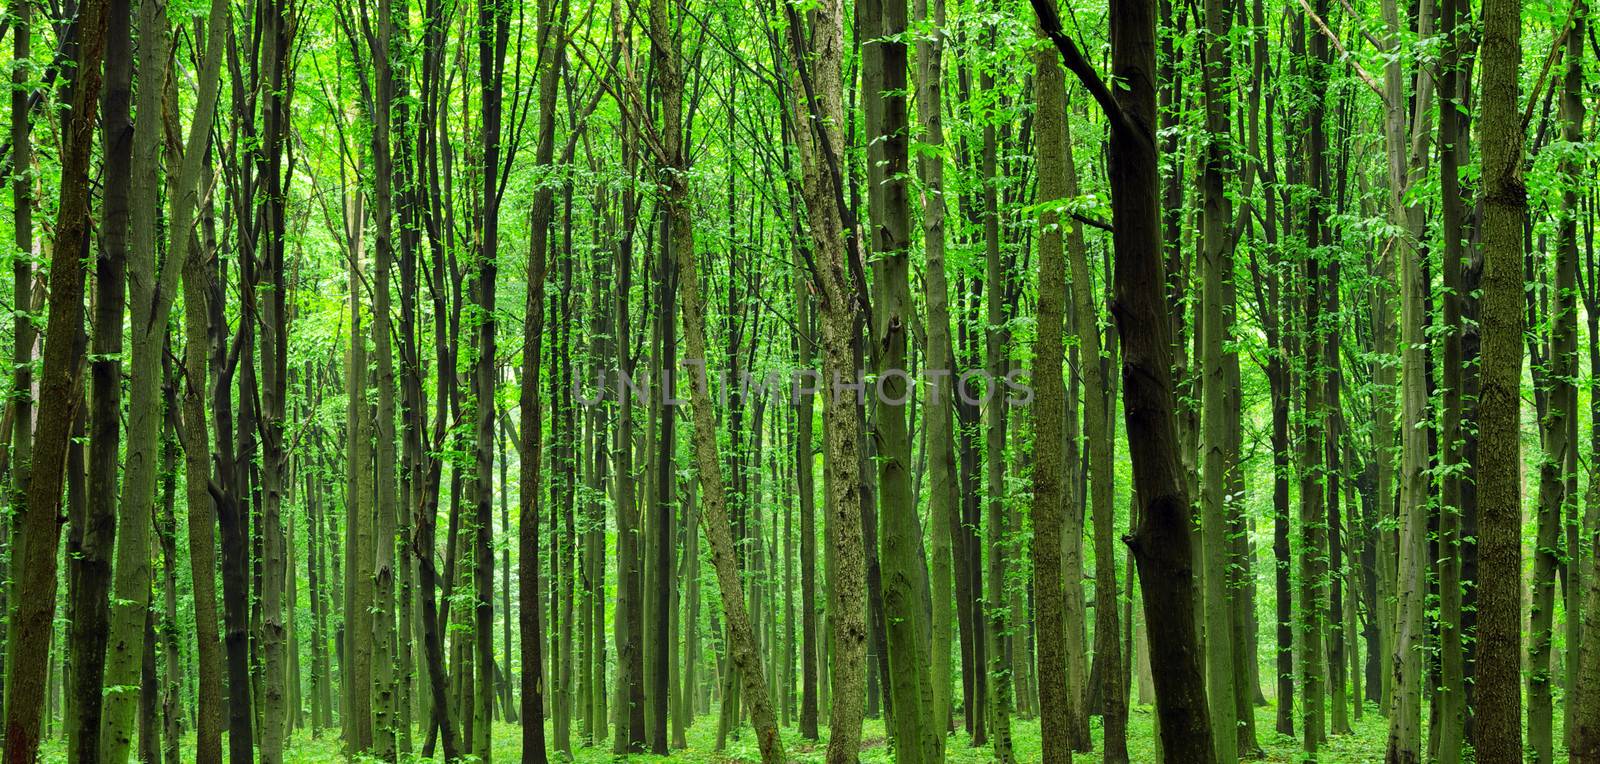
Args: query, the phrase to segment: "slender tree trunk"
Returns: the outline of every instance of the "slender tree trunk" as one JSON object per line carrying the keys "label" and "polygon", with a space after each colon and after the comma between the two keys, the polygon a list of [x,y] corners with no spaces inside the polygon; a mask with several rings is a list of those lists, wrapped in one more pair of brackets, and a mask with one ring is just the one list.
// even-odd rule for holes
{"label": "slender tree trunk", "polygon": [[[1567,442],[1560,466],[1564,480],[1562,519],[1565,525],[1566,556],[1564,589],[1565,652],[1563,686],[1563,746],[1570,751],[1576,744],[1577,710],[1585,702],[1578,678],[1583,646],[1591,634],[1583,629],[1581,613],[1583,594],[1590,572],[1583,561],[1595,551],[1585,549],[1586,521],[1578,496],[1579,407],[1576,378],[1579,371],[1577,322],[1579,286],[1578,232],[1580,169],[1576,160],[1568,157],[1561,168],[1564,184],[1556,269],[1556,285],[1560,309],[1552,339],[1557,385],[1553,403],[1561,407]],[[1584,38],[1587,32],[1586,5],[1580,0],[1575,0],[1565,52],[1566,70],[1562,85],[1560,112],[1564,140],[1574,144],[1583,142],[1586,112],[1583,100]]]}
{"label": "slender tree trunk", "polygon": [[[215,394],[213,375],[207,370],[212,330],[210,298],[215,270],[212,248],[202,248],[191,234],[173,238],[176,246],[169,251],[170,268],[181,268],[185,313],[185,329],[183,418],[188,545],[195,616],[197,694],[196,701],[196,745],[194,759],[198,764],[218,764],[221,760],[221,744],[223,697],[222,682],[223,662],[218,630],[216,593],[218,497],[212,493],[211,438],[205,411],[206,396]],[[169,193],[172,198],[187,200],[187,204],[174,208],[174,214],[186,208],[192,212],[200,193],[195,181],[209,151],[210,126],[217,96],[216,74],[205,82],[211,108],[197,109],[184,152],[183,168],[196,170],[188,185]],[[219,72],[224,34],[228,22],[227,5],[223,0],[213,0],[209,14],[206,71]],[[178,228],[176,218],[170,230],[183,231],[189,227]],[[209,206],[201,213],[209,218]]]}
{"label": "slender tree trunk", "polygon": [[1225,136],[1229,135],[1230,98],[1225,94],[1231,63],[1227,40],[1231,26],[1231,15],[1220,0],[1208,0],[1205,7],[1206,28],[1203,84],[1207,141],[1201,163],[1203,286],[1200,320],[1203,430],[1200,436],[1204,478],[1202,486],[1202,567],[1208,711],[1215,729],[1224,731],[1212,736],[1218,764],[1232,764],[1238,757],[1236,734],[1226,734],[1237,725],[1230,621],[1233,593],[1228,585],[1230,556],[1226,521],[1229,470],[1224,341],[1232,329],[1225,324],[1224,282],[1231,280],[1230,231],[1232,212],[1224,181],[1232,166]]}
{"label": "slender tree trunk", "polygon": [[[1589,566],[1583,578],[1581,618],[1584,635],[1577,660],[1576,697],[1567,700],[1577,706],[1573,711],[1572,745],[1569,751],[1571,764],[1600,764],[1600,633],[1592,630],[1600,627],[1600,556],[1594,556],[1582,564]],[[1600,287],[1594,254],[1592,229],[1594,214],[1591,200],[1588,217],[1591,232],[1585,240],[1586,259],[1585,310],[1591,368],[1600,368],[1600,304]],[[1600,482],[1593,479],[1592,471],[1585,502],[1583,535],[1593,543],[1600,522]],[[1600,421],[1600,382],[1592,377],[1589,385],[1591,430],[1589,452],[1592,461],[1600,452],[1600,427],[1593,426]]]}
{"label": "slender tree trunk", "polygon": [[[670,691],[671,642],[670,617],[675,610],[672,599],[675,546],[674,520],[676,444],[674,407],[663,403],[677,397],[671,394],[677,366],[675,284],[682,276],[675,263],[677,246],[692,246],[692,231],[681,233],[674,226],[687,223],[687,215],[673,217],[673,209],[664,218],[666,228],[659,268],[656,326],[660,341],[657,368],[660,379],[661,397],[656,415],[659,438],[655,444],[654,513],[651,523],[651,633],[646,645],[652,647],[649,656],[650,703],[649,736],[652,754],[667,755],[668,703]],[[681,116],[682,83],[677,50],[661,44],[652,44],[652,59],[658,71],[670,71],[680,79],[657,78],[662,98],[670,101],[663,129],[677,134],[663,136],[669,147],[682,145]],[[658,16],[653,12],[651,19],[653,34],[668,35],[666,13],[664,6]],[[667,157],[663,170],[672,173],[685,172],[688,163],[684,157]],[[673,204],[686,203],[679,197]]]}
{"label": "slender tree trunk", "polygon": [[[793,57],[799,72],[812,135],[801,141],[807,208],[815,241],[812,277],[819,292],[823,379],[854,380],[851,346],[857,312],[863,309],[864,274],[856,251],[850,210],[845,204],[841,157],[844,111],[842,102],[843,8],[839,0],[826,0],[810,14],[812,36],[806,46],[797,11],[790,9],[788,18]],[[825,530],[830,549],[826,565],[833,583],[828,592],[827,611],[832,640],[828,647],[831,673],[829,715],[830,735],[827,758],[829,764],[851,764],[858,757],[866,680],[866,563],[863,552],[862,523],[863,479],[859,459],[860,427],[855,402],[838,392],[824,397],[825,489],[828,519]]]}
{"label": "slender tree trunk", "polygon": [[[163,359],[163,427],[161,445],[161,509],[157,521],[157,531],[162,552],[163,580],[163,608],[160,629],[164,674],[160,697],[163,728],[160,758],[151,760],[171,764],[179,764],[181,737],[184,720],[184,668],[181,645],[183,630],[178,614],[178,571],[180,564],[177,554],[175,504],[178,463],[178,436],[176,423],[179,415],[176,382],[170,360]],[[167,346],[170,351],[172,325],[168,324]]]}
{"label": "slender tree trunk", "polygon": [[[1565,561],[1560,560],[1562,522],[1576,523],[1577,390],[1574,380],[1577,373],[1577,192],[1569,185],[1564,191],[1549,308],[1549,362],[1545,377],[1550,387],[1543,425],[1545,432],[1535,562],[1532,621],[1529,638],[1528,741],[1532,763],[1547,764],[1554,760],[1553,660],[1555,589],[1559,565],[1568,568],[1565,584],[1569,596],[1581,586],[1582,550],[1573,546]],[[1584,30],[1581,1],[1573,8],[1573,26],[1566,49],[1567,68],[1560,115],[1565,141],[1582,141],[1582,71],[1584,47],[1579,40]],[[1569,664],[1581,651],[1579,633],[1570,630],[1564,647],[1570,651]],[[1562,174],[1573,178],[1577,168],[1569,158],[1561,167]],[[1577,624],[1575,608],[1566,610],[1569,624]],[[1567,693],[1566,706],[1574,705],[1573,693]]]}
{"label": "slender tree trunk", "polygon": [[[523,382],[520,393],[520,473],[518,551],[520,655],[522,668],[520,683],[523,761],[541,764],[546,761],[543,636],[539,597],[539,506],[542,447],[542,407],[539,392],[548,233],[554,210],[553,188],[542,184],[536,193],[530,215],[529,260],[525,309],[528,323],[523,351]],[[541,166],[551,163],[554,151],[555,107],[565,42],[564,33],[551,30],[541,36],[536,64],[539,92],[539,119],[534,161]],[[549,30],[557,8],[551,0],[540,0],[536,10],[542,27]]]}
{"label": "slender tree trunk", "polygon": [[[667,169],[663,182],[669,237],[664,243],[675,263],[686,344],[686,360],[700,364],[700,379],[690,381],[693,424],[692,437],[696,465],[703,494],[704,529],[710,545],[728,627],[730,663],[735,665],[756,731],[763,763],[782,762],[785,756],[756,641],[746,608],[729,520],[717,446],[716,419],[708,389],[704,305],[694,254],[694,233],[687,172],[688,157],[682,119],[684,87],[681,56],[668,31],[668,10],[666,0],[651,3],[652,57],[662,103],[661,162]],[[657,705],[658,714],[664,714],[664,707]]]}
{"label": "slender tree trunk", "polygon": [[906,0],[868,0],[857,7],[864,30],[874,39],[863,50],[866,126],[869,135],[870,239],[875,274],[871,337],[872,363],[879,377],[875,390],[873,425],[879,495],[879,542],[889,680],[885,689],[893,709],[891,729],[899,762],[934,762],[943,760],[943,733],[931,719],[933,689],[930,683],[929,615],[921,595],[927,586],[926,554],[912,486],[911,443],[907,406],[912,395],[907,373],[908,337],[915,319],[909,290],[910,204],[908,189],[910,136],[906,110],[908,47],[896,38],[907,26]]}
{"label": "slender tree trunk", "polygon": [[[1072,731],[1074,714],[1082,712],[1071,698],[1078,688],[1068,688],[1066,600],[1065,586],[1079,583],[1063,581],[1062,536],[1069,496],[1066,439],[1067,393],[1062,378],[1067,290],[1067,269],[1063,253],[1062,228],[1076,225],[1062,222],[1057,212],[1047,209],[1039,215],[1040,294],[1038,308],[1038,336],[1035,342],[1036,369],[1033,373],[1037,441],[1033,479],[1033,571],[1040,684],[1041,732],[1045,760],[1065,762],[1073,761]],[[1035,50],[1034,96],[1037,108],[1036,127],[1040,199],[1055,200],[1067,197],[1068,132],[1064,77],[1056,51],[1041,46]]]}
{"label": "slender tree trunk", "polygon": [[[263,131],[258,173],[264,198],[259,209],[256,283],[249,285],[261,315],[261,459],[260,472],[261,616],[259,633],[262,679],[260,748],[262,764],[281,762],[291,723],[289,706],[292,693],[286,688],[290,670],[288,621],[294,617],[292,609],[285,615],[287,576],[294,574],[288,558],[282,512],[288,477],[288,458],[284,442],[287,389],[288,317],[284,255],[286,228],[286,183],[282,160],[289,128],[291,42],[293,23],[281,5],[269,4],[262,10],[261,29],[267,96],[263,109]],[[380,463],[377,515],[387,518],[387,537],[380,522],[378,548],[387,542],[392,553],[393,492],[385,493]],[[378,622],[388,618],[392,624],[393,610],[381,589],[386,585],[379,571]],[[379,267],[387,267],[388,236],[379,232]],[[388,157],[375,164],[381,183],[388,184]],[[393,754],[391,735],[377,752],[386,756]],[[392,396],[388,420],[379,417],[380,453],[385,421],[392,422]],[[384,642],[379,640],[379,676],[385,666]],[[374,334],[387,325],[387,311],[374,325]],[[380,216],[380,230],[387,218]],[[379,708],[386,701],[379,694]]]}
{"label": "slender tree trunk", "polygon": [[[397,504],[395,430],[395,376],[392,339],[391,275],[394,258],[394,164],[392,156],[392,117],[395,86],[391,56],[395,23],[390,1],[380,0],[376,5],[376,33],[372,53],[374,76],[372,143],[375,211],[374,269],[372,275],[373,318],[370,329],[375,358],[376,414],[375,419],[372,574],[374,598],[371,643],[374,649],[372,680],[374,755],[382,761],[396,761],[400,711],[400,700],[395,673],[396,586],[395,557]],[[492,468],[480,462],[477,469],[483,472]],[[478,522],[485,522],[480,509]]]}
{"label": "slender tree trunk", "polygon": [[[1600,633],[1593,630],[1600,627],[1600,556],[1594,556],[1595,535],[1600,525],[1600,484],[1590,472],[1581,537],[1591,543],[1590,558],[1577,564],[1586,566],[1582,579],[1582,604],[1579,610],[1583,635],[1576,661],[1575,697],[1566,699],[1572,707],[1570,759],[1573,764],[1600,764]],[[1600,367],[1600,292],[1593,246],[1594,209],[1591,198],[1588,211],[1589,232],[1585,240],[1587,281],[1584,295],[1591,370]],[[1563,103],[1569,128],[1579,128],[1580,139],[1584,106],[1581,99],[1574,96],[1582,93],[1582,72],[1580,64],[1569,62]],[[1591,378],[1589,389],[1591,426],[1590,455],[1592,461],[1600,451],[1600,415],[1600,383]],[[1584,25],[1586,8],[1581,4],[1574,9],[1574,32]],[[1573,207],[1567,212],[1574,216],[1572,234],[1576,235],[1577,208]],[[1568,47],[1568,55],[1577,60],[1581,53]],[[1575,183],[1578,178],[1569,176],[1568,183]],[[1574,193],[1574,186],[1568,186],[1568,194]]]}
{"label": "slender tree trunk", "polygon": [[1481,241],[1484,254],[1481,385],[1479,404],[1479,460],[1474,466],[1480,500],[1478,638],[1475,692],[1477,702],[1475,747],[1480,764],[1518,763],[1522,760],[1520,676],[1521,629],[1520,574],[1520,508],[1521,504],[1520,385],[1523,354],[1523,237],[1528,205],[1520,171],[1523,160],[1523,130],[1518,103],[1522,32],[1519,5],[1501,0],[1486,0],[1483,8],[1481,125],[1482,185]]}
{"label": "slender tree trunk", "polygon": [[494,495],[493,481],[495,397],[498,370],[496,358],[495,315],[502,161],[501,145],[503,81],[511,13],[496,0],[480,0],[478,23],[478,59],[482,121],[482,202],[479,249],[473,271],[475,337],[472,378],[474,435],[473,532],[471,548],[473,557],[474,607],[471,632],[475,674],[471,696],[472,721],[471,751],[482,760],[489,761],[494,700],[492,511]]}
{"label": "slender tree trunk", "polygon": [[[346,684],[345,742],[348,754],[371,752],[374,737],[371,710],[372,645],[371,640],[373,595],[371,578],[364,574],[366,560],[373,559],[371,544],[372,525],[371,500],[364,489],[370,479],[371,453],[366,398],[367,354],[358,289],[362,281],[359,239],[352,237],[349,305],[351,338],[345,382],[348,397],[346,410],[347,464],[346,503],[346,574],[347,596],[344,636],[350,664],[343,676]],[[364,223],[364,216],[358,207],[354,212],[352,230]]]}
{"label": "slender tree trunk", "polygon": [[1444,46],[1439,66],[1440,119],[1438,128],[1443,247],[1441,272],[1446,290],[1443,300],[1443,416],[1440,437],[1443,442],[1439,544],[1441,561],[1439,576],[1439,639],[1441,684],[1438,717],[1437,756],[1441,764],[1456,764],[1460,761],[1465,707],[1463,661],[1461,572],[1464,466],[1463,424],[1467,413],[1462,381],[1470,372],[1463,367],[1464,208],[1466,204],[1458,174],[1466,148],[1466,120],[1463,112],[1463,13],[1461,0],[1444,0],[1440,20]]}
{"label": "slender tree trunk", "polygon": [[[120,457],[123,326],[125,307],[134,131],[131,117],[133,69],[133,27],[131,3],[127,0],[112,0],[107,4],[106,77],[102,99],[103,169],[105,176],[100,246],[96,247],[94,312],[92,323],[88,425],[89,497],[81,528],[74,530],[82,543],[67,563],[73,579],[66,650],[71,666],[69,691],[74,710],[67,732],[67,757],[75,761],[101,760],[101,728],[110,617],[108,598],[112,582],[112,556],[119,522],[117,492]],[[123,662],[142,657],[143,617],[135,630],[128,623],[115,648]],[[127,694],[130,702],[139,690],[136,672],[123,687],[112,683],[112,695]],[[127,714],[121,729],[109,718],[106,731],[132,740],[132,716]],[[140,193],[147,195],[154,191],[154,166],[140,168],[139,180],[153,182]],[[146,67],[159,84],[165,68],[164,55],[160,63]],[[140,89],[154,91],[152,102],[159,103],[161,86]],[[141,159],[159,149],[158,143],[141,152]],[[144,529],[128,527],[123,536],[138,534]],[[134,526],[145,518],[129,518]]]}
{"label": "slender tree trunk", "polygon": [[[931,152],[918,155],[918,173],[924,187],[922,199],[925,264],[924,286],[927,309],[926,364],[930,374],[939,374],[947,382],[935,383],[924,405],[924,433],[929,471],[929,498],[931,578],[931,722],[942,739],[951,726],[951,683],[949,646],[954,639],[953,608],[953,521],[958,512],[952,417],[955,394],[945,254],[946,245],[944,163],[941,154]],[[914,12],[919,23],[930,25],[933,31],[919,39],[917,50],[917,104],[923,144],[944,147],[942,90],[945,11],[945,0],[914,0]],[[804,512],[811,499],[810,458],[801,461],[802,541],[802,571],[807,563],[805,550],[815,534]],[[815,682],[814,613],[807,609],[806,680]],[[810,405],[801,410],[800,437],[806,439],[802,447],[809,449]],[[812,737],[815,737],[815,690],[808,685],[806,692],[810,708]],[[805,589],[811,589],[810,572],[803,572]],[[812,602],[812,595],[807,591],[802,600]]]}
{"label": "slender tree trunk", "polygon": [[[15,413],[8,433],[11,479],[6,488],[11,514],[0,533],[0,543],[4,543],[4,581],[0,583],[0,613],[5,614],[5,624],[0,636],[5,645],[4,670],[0,672],[0,694],[7,698],[13,674],[10,645],[15,643],[17,620],[14,613],[18,583],[15,573],[22,549],[22,528],[31,474],[34,422],[34,385],[33,364],[38,336],[32,314],[39,302],[34,293],[34,261],[37,256],[33,234],[33,175],[27,170],[33,166],[31,93],[28,86],[34,74],[28,67],[13,66],[11,76],[10,129],[12,173],[11,188],[14,255],[12,297],[15,308],[12,322],[13,364],[11,397]],[[8,2],[7,13],[12,28],[13,62],[31,61],[31,46],[33,5],[27,0]]]}
{"label": "slender tree trunk", "polygon": [[57,242],[51,257],[49,303],[39,395],[40,404],[34,452],[17,542],[12,551],[13,569],[22,573],[16,585],[8,646],[6,686],[4,760],[8,764],[29,764],[38,758],[41,728],[47,698],[50,648],[56,598],[62,478],[71,424],[79,404],[82,380],[85,261],[90,240],[89,161],[92,154],[103,58],[106,45],[106,6],[104,0],[85,0],[78,8],[78,43],[67,119],[63,120],[60,198],[56,219]]}
{"label": "slender tree trunk", "polygon": [[1184,484],[1176,433],[1172,376],[1169,307],[1165,301],[1157,175],[1155,64],[1155,4],[1149,0],[1116,0],[1111,7],[1112,74],[1123,84],[1113,95],[1062,29],[1054,9],[1037,0],[1033,4],[1042,27],[1064,57],[1065,64],[1086,84],[1111,122],[1108,173],[1111,180],[1115,260],[1115,316],[1122,340],[1124,407],[1139,512],[1137,528],[1128,541],[1139,570],[1153,663],[1165,669],[1155,675],[1161,747],[1166,760],[1203,763],[1216,760],[1198,655],[1192,566],[1192,513]]}
{"label": "slender tree trunk", "polygon": [[[810,386],[802,386],[797,392],[795,441],[796,461],[796,482],[799,506],[799,543],[801,602],[801,697],[799,713],[799,728],[803,739],[818,740],[820,631],[818,622],[820,609],[817,588],[814,421],[814,392]],[[794,277],[795,282],[798,362],[802,368],[808,368],[815,361],[813,304],[808,288],[810,275],[798,267]],[[690,567],[691,617],[685,620],[686,633],[695,628],[693,616],[698,575],[698,560],[692,557],[694,550],[694,534],[690,532]],[[686,650],[683,683],[686,696],[693,685],[690,657],[694,654],[692,640]]]}
{"label": "slender tree trunk", "polygon": [[[983,407],[986,438],[985,543],[988,548],[988,591],[984,600],[988,642],[989,730],[996,760],[1006,764],[1015,758],[1009,722],[1015,698],[1013,686],[1011,606],[1007,595],[1009,543],[1004,495],[1006,405],[999,400]],[[1005,329],[1004,295],[1008,278],[1000,256],[1000,219],[998,207],[998,141],[994,124],[984,126],[981,164],[984,236],[986,307],[986,366],[994,379],[1005,376],[1008,333]],[[994,91],[991,74],[983,75],[983,90]]]}

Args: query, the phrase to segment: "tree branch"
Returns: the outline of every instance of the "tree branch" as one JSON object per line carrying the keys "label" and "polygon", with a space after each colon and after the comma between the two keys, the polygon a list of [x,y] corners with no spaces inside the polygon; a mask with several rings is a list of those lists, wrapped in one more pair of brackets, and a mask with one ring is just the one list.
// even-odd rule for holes
{"label": "tree branch", "polygon": [[1041,30],[1054,45],[1060,54],[1067,69],[1075,74],[1113,124],[1114,129],[1120,130],[1129,135],[1143,135],[1135,127],[1133,121],[1121,107],[1105,82],[1094,67],[1084,56],[1074,40],[1065,34],[1053,0],[1031,0]]}
{"label": "tree branch", "polygon": [[1330,41],[1339,52],[1342,60],[1349,64],[1363,82],[1379,97],[1381,102],[1387,104],[1388,100],[1383,89],[1372,76],[1365,71],[1353,58],[1338,36],[1328,27],[1324,21],[1310,6],[1305,0],[1297,0],[1302,9],[1318,28]]}

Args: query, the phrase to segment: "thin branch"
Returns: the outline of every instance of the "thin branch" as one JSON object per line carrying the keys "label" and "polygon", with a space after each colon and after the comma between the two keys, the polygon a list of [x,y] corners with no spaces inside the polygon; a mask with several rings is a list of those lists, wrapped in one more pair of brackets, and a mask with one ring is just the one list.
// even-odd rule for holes
{"label": "thin branch", "polygon": [[1122,108],[1096,69],[1083,55],[1075,41],[1064,32],[1053,0],[1031,0],[1041,30],[1052,42],[1061,55],[1066,68],[1075,74],[1113,124],[1114,128],[1128,135],[1138,136],[1145,134],[1136,128],[1132,119]]}
{"label": "thin branch", "polygon": [[1340,53],[1341,59],[1348,63],[1366,85],[1379,97],[1380,101],[1387,105],[1388,99],[1383,89],[1372,76],[1365,71],[1354,59],[1337,35],[1329,28],[1323,20],[1310,6],[1305,0],[1296,0],[1303,10]]}

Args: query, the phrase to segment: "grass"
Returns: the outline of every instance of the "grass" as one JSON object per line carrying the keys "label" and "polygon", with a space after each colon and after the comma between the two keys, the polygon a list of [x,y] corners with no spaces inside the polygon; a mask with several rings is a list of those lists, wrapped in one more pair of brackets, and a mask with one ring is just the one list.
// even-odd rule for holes
{"label": "grass", "polygon": [[[572,761],[584,764],[625,760],[636,762],[702,762],[706,764],[731,764],[760,761],[754,734],[747,727],[720,752],[714,751],[716,714],[701,715],[687,733],[688,747],[664,756],[642,755],[619,757],[610,753],[609,741],[575,750]],[[1359,722],[1353,722],[1354,734],[1331,737],[1318,760],[1324,764],[1366,764],[1382,760],[1387,732],[1386,721],[1369,706]],[[348,761],[334,728],[315,738],[306,729],[294,732],[284,759],[299,764]],[[1265,762],[1302,762],[1298,740],[1274,731],[1275,709],[1269,705],[1257,709],[1256,722]],[[1154,763],[1152,708],[1135,705],[1130,711],[1128,739],[1130,760],[1138,764]],[[1040,730],[1037,720],[1013,719],[1012,730],[1018,762],[1041,762]],[[864,764],[886,764],[893,761],[881,719],[868,719],[864,726],[861,760]],[[794,727],[783,729],[785,750],[792,762],[809,763],[825,761],[827,728],[823,728],[824,741],[803,741]],[[520,761],[520,729],[512,724],[496,723],[493,732],[492,757],[497,762]],[[965,732],[957,731],[947,741],[947,761],[959,763],[991,762],[990,748],[972,748]],[[59,735],[47,741],[43,757],[44,762],[66,762],[64,744]],[[193,736],[186,734],[182,761],[193,761]],[[1092,722],[1097,751],[1102,730],[1098,717]],[[1099,761],[1099,753],[1079,754],[1078,761]],[[402,757],[402,761],[418,761],[417,757]],[[561,761],[561,757],[552,751],[552,760]],[[356,761],[373,761],[364,757]]]}

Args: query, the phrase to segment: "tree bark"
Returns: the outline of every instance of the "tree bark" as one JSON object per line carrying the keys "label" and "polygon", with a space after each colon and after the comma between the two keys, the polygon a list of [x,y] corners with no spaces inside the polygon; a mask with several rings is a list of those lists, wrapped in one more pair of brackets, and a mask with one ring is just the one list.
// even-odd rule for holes
{"label": "tree bark", "polygon": [[[131,114],[133,70],[133,28],[131,3],[127,0],[110,0],[107,6],[106,73],[102,99],[103,169],[105,177],[99,244],[96,248],[91,347],[88,428],[88,500],[82,527],[74,530],[81,546],[67,560],[73,598],[67,605],[70,622],[65,650],[71,664],[69,693],[74,711],[67,729],[67,757],[75,762],[101,760],[101,728],[110,617],[108,598],[112,582],[112,557],[118,522],[117,490],[120,456],[123,327],[127,281],[133,129]],[[142,658],[143,619],[133,633],[122,632],[116,651],[132,651],[120,659]],[[153,190],[155,166],[139,168],[141,187],[141,209]],[[156,87],[140,89],[153,92],[158,104],[166,56],[156,56],[161,62],[146,68],[156,76]],[[132,740],[132,715],[127,715],[121,728],[110,718],[104,728]],[[123,687],[113,684],[112,694],[138,694],[137,674]],[[150,152],[140,151],[141,160],[158,148],[152,145]],[[141,529],[129,527],[127,531],[138,535]]]}
{"label": "tree bark", "polygon": [[1197,644],[1192,562],[1192,514],[1184,483],[1175,424],[1170,310],[1163,293],[1166,283],[1157,193],[1159,160],[1155,136],[1156,113],[1155,6],[1151,0],[1115,0],[1111,7],[1112,76],[1121,84],[1113,95],[1062,29],[1053,8],[1035,0],[1034,10],[1068,66],[1090,90],[1111,123],[1108,163],[1112,194],[1115,301],[1112,308],[1123,344],[1123,401],[1137,503],[1137,528],[1127,540],[1138,566],[1153,664],[1165,668],[1154,676],[1161,747],[1166,760],[1203,764],[1216,761]]}
{"label": "tree bark", "polygon": [[1483,7],[1481,124],[1482,188],[1481,242],[1484,255],[1481,384],[1479,402],[1479,462],[1473,466],[1479,487],[1479,558],[1478,647],[1475,689],[1477,705],[1475,746],[1480,764],[1515,764],[1522,760],[1520,672],[1521,612],[1519,585],[1521,564],[1520,513],[1521,498],[1520,387],[1523,352],[1523,239],[1527,213],[1526,193],[1521,176],[1524,139],[1518,99],[1522,33],[1519,5],[1505,0],[1486,0]]}
{"label": "tree bark", "polygon": [[[940,374],[944,382],[935,382],[924,405],[924,432],[928,465],[931,577],[931,723],[943,739],[951,725],[951,684],[949,644],[955,639],[953,619],[953,526],[958,510],[952,417],[955,392],[945,256],[946,251],[944,161],[939,152],[944,145],[942,91],[945,12],[945,1],[914,0],[914,10],[918,23],[931,26],[931,32],[919,38],[917,49],[917,103],[922,142],[935,149],[918,155],[918,174],[924,188],[922,200],[925,266],[926,336],[926,363],[930,374]],[[809,406],[801,410],[805,420],[799,432],[809,441],[811,427]],[[800,480],[801,502],[809,502],[810,474]],[[811,662],[806,679],[815,681],[814,648],[803,659]],[[808,688],[812,717],[815,730],[815,692]],[[811,527],[802,516],[802,534]],[[809,473],[811,463],[807,459],[801,467]],[[803,535],[802,550],[811,538]]]}
{"label": "tree bark", "polygon": [[1218,764],[1231,764],[1238,759],[1237,735],[1227,733],[1237,727],[1230,618],[1232,610],[1229,582],[1230,555],[1226,522],[1229,483],[1227,385],[1224,363],[1224,341],[1231,332],[1224,303],[1225,282],[1232,279],[1231,237],[1232,207],[1224,182],[1232,167],[1228,144],[1230,99],[1225,93],[1231,65],[1227,39],[1231,28],[1231,15],[1220,0],[1207,0],[1205,5],[1204,64],[1203,83],[1207,139],[1201,163],[1202,255],[1204,272],[1201,302],[1200,339],[1203,480],[1202,487],[1202,568],[1208,712],[1219,733],[1212,736]]}
{"label": "tree bark", "polygon": [[51,636],[55,611],[62,480],[71,424],[79,404],[82,381],[85,260],[90,240],[89,163],[92,154],[106,36],[106,5],[104,0],[84,0],[78,10],[78,45],[67,115],[62,129],[62,162],[56,243],[51,259],[48,318],[45,332],[35,447],[17,544],[12,550],[13,568],[22,574],[15,588],[12,618],[15,626],[8,638],[8,671],[6,685],[4,761],[8,764],[28,764],[38,759],[47,688]]}
{"label": "tree bark", "polygon": [[[1065,319],[1068,288],[1062,229],[1076,226],[1048,207],[1039,214],[1039,276],[1038,331],[1034,351],[1036,367],[1032,375],[1035,398],[1035,462],[1033,474],[1033,566],[1035,613],[1043,754],[1047,761],[1072,762],[1072,715],[1083,712],[1071,698],[1078,688],[1068,688],[1066,601],[1065,586],[1079,583],[1063,581],[1062,555],[1064,516],[1068,500],[1065,421],[1067,392],[1063,383]],[[1053,50],[1039,46],[1035,52],[1034,96],[1037,110],[1035,121],[1039,176],[1038,197],[1054,205],[1067,196],[1066,167],[1071,146],[1065,124],[1067,118],[1064,75]]]}
{"label": "tree bark", "polygon": [[[846,206],[840,152],[845,113],[842,105],[843,7],[839,0],[824,0],[810,15],[813,36],[805,46],[797,12],[789,11],[789,32],[811,127],[809,139],[800,141],[806,182],[806,205],[815,243],[812,277],[819,292],[824,385],[853,383],[855,375],[851,349],[857,312],[865,307],[859,293],[865,286],[858,252],[854,252],[853,222]],[[866,563],[863,552],[862,504],[864,494],[859,455],[860,427],[855,403],[833,385],[824,399],[825,486],[828,518],[826,533],[831,553],[826,563],[832,579],[827,605],[831,641],[828,764],[854,764],[860,744],[866,680]]]}
{"label": "tree bark", "polygon": [[943,733],[931,720],[933,689],[930,682],[929,614],[922,597],[927,585],[926,554],[912,486],[912,451],[907,407],[912,395],[907,372],[908,338],[915,319],[909,288],[910,200],[908,192],[910,136],[906,110],[908,46],[897,38],[907,27],[906,0],[867,0],[857,7],[860,21],[872,40],[863,47],[865,124],[869,137],[870,239],[875,275],[870,360],[878,376],[874,391],[872,430],[880,500],[878,544],[884,604],[884,624],[890,671],[885,691],[890,699],[892,733],[899,762],[934,762],[943,760]]}

